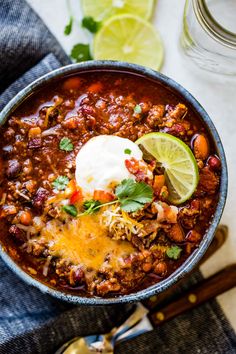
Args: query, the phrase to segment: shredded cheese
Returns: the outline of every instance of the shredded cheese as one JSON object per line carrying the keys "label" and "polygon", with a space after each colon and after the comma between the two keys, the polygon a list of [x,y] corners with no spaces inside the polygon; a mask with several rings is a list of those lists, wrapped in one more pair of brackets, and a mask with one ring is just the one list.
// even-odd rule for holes
{"label": "shredded cheese", "polygon": [[104,211],[103,212],[100,219],[100,223],[104,225],[109,228],[109,233],[111,234],[113,239],[117,240],[122,239],[126,239],[130,242],[132,235],[138,234],[143,227],[143,224],[138,222],[135,220],[129,217],[129,215],[125,212],[117,205],[112,205]]}

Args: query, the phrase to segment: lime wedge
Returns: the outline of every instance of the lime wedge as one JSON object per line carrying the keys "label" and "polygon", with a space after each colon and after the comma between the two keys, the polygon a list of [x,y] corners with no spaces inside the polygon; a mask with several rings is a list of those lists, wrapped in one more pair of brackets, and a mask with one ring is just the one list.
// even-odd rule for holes
{"label": "lime wedge", "polygon": [[129,13],[134,14],[141,17],[145,19],[149,19],[152,13],[154,2],[154,0],[96,0],[83,0],[82,3],[83,11],[85,16],[89,16],[93,17],[97,21],[102,21],[107,18],[115,15]]}
{"label": "lime wedge", "polygon": [[136,144],[140,145],[159,162],[164,169],[169,193],[169,200],[171,203],[178,204],[182,203],[190,198],[194,192],[197,186],[199,178],[198,167],[194,156],[190,148],[181,140],[167,133],[151,133],[143,136],[136,141]]}
{"label": "lime wedge", "polygon": [[159,70],[163,61],[164,52],[162,42],[158,33],[152,25],[144,20],[136,16],[125,14],[127,15],[121,15],[115,16],[106,21],[95,36],[94,41],[94,46],[93,50],[95,59],[102,60],[108,59],[113,60],[117,60],[135,63],[155,69]]}

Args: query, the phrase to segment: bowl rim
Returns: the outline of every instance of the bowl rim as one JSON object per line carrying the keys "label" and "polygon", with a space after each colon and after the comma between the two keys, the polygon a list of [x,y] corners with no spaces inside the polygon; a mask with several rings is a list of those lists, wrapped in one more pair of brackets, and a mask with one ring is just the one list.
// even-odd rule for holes
{"label": "bowl rim", "polygon": [[0,256],[9,268],[28,284],[34,286],[39,289],[44,293],[49,294],[59,299],[76,304],[85,305],[108,305],[135,302],[142,300],[155,295],[165,290],[177,282],[186,275],[190,273],[200,260],[209,246],[214,236],[216,228],[220,221],[225,205],[228,187],[228,174],[225,154],[220,137],[214,125],[206,111],[196,99],[182,86],[172,79],[161,73],[139,65],[117,61],[105,60],[100,61],[92,61],[67,65],[43,75],[20,91],[3,109],[0,113],[0,125],[4,124],[10,115],[25,99],[30,97],[34,92],[46,84],[66,76],[88,72],[108,71],[115,72],[124,72],[128,74],[135,74],[162,84],[183,98],[194,110],[199,115],[206,125],[208,132],[212,137],[218,151],[222,166],[219,201],[212,221],[208,229],[199,246],[176,271],[167,278],[149,287],[131,294],[108,298],[94,297],[85,297],[71,294],[56,290],[37,280],[24,271],[13,260],[0,244]]}

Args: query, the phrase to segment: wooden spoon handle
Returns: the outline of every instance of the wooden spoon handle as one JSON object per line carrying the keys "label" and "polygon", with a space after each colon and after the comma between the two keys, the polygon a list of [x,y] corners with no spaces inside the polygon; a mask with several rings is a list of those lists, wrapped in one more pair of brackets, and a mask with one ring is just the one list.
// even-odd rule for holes
{"label": "wooden spoon handle", "polygon": [[[210,258],[216,251],[220,249],[225,242],[227,238],[228,234],[228,227],[225,225],[219,225],[217,229],[213,240],[205,254],[201,260],[199,264],[200,265],[202,264]],[[162,305],[162,303],[166,301],[172,294],[175,289],[179,287],[180,283],[185,282],[186,280],[186,276],[185,278],[181,280],[176,284],[170,288],[159,294],[155,295],[148,299],[142,302],[149,310],[153,309],[158,305]],[[193,271],[197,270],[195,268]]]}
{"label": "wooden spoon handle", "polygon": [[149,317],[154,327],[158,326],[163,323],[187,311],[192,309],[205,302],[211,299],[236,286],[236,263],[226,267],[217,273],[210,277],[204,280],[194,287],[188,292],[183,294],[176,300],[165,307],[161,310],[150,314]]}

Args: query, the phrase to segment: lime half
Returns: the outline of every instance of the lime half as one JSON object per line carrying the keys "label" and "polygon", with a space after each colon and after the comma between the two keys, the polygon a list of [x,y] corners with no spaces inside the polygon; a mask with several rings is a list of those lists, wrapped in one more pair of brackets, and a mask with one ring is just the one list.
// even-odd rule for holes
{"label": "lime half", "polygon": [[190,148],[181,140],[167,133],[151,133],[143,136],[135,142],[140,145],[160,163],[163,168],[164,166],[169,196],[169,201],[175,204],[179,204],[182,203],[190,198],[194,192],[197,186],[199,178],[198,167],[194,156]]}
{"label": "lime half", "polygon": [[129,13],[134,14],[148,20],[151,16],[153,10],[154,0],[83,0],[82,5],[85,16],[89,16],[93,17],[97,21],[102,21],[107,18],[115,15]]}
{"label": "lime half", "polygon": [[94,46],[93,50],[95,59],[102,60],[108,59],[124,61],[134,63],[153,68],[154,69],[159,70],[163,61],[164,52],[162,42],[158,33],[152,25],[144,20],[136,16],[125,14],[127,15],[121,15],[115,16],[106,21],[95,36],[94,41]]}

